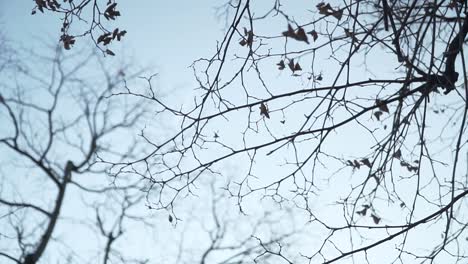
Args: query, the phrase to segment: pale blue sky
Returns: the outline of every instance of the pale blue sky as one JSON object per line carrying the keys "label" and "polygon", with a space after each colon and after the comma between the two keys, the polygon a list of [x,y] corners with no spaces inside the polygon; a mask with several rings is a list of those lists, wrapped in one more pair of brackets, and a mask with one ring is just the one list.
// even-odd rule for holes
{"label": "pale blue sky", "polygon": [[[165,89],[181,88],[193,84],[192,72],[188,67],[194,60],[204,56],[210,56],[216,45],[216,41],[221,36],[224,23],[216,18],[216,11],[215,7],[222,2],[214,0],[188,1],[176,1],[143,0],[139,1],[118,1],[122,16],[112,23],[111,28],[117,27],[128,32],[121,43],[115,43],[111,48],[121,55],[127,56],[139,66],[146,66],[159,73],[158,84],[166,87]],[[5,35],[13,42],[29,48],[33,46],[37,49],[43,47],[43,43],[39,43],[38,40],[51,41],[60,37],[60,21],[59,16],[39,13],[31,16],[31,11],[34,6],[34,1],[15,1],[14,5],[11,1],[0,0],[0,21]],[[77,41],[77,46],[89,43],[87,37]],[[120,60],[119,56],[107,60]]]}
{"label": "pale blue sky", "polygon": [[[224,3],[216,0],[184,1],[142,0],[137,1],[118,1],[123,15],[112,25],[128,31],[121,44],[113,44],[112,49],[117,53],[117,57],[107,57],[106,60],[118,62],[122,56],[129,57],[139,66],[148,66],[151,72],[160,73],[155,83],[169,97],[177,100],[177,94],[189,102],[192,98],[193,88],[197,87],[192,71],[188,66],[196,59],[203,57],[209,57],[214,53],[217,41],[223,34],[224,21],[216,18],[215,6]],[[15,43],[25,47],[40,50],[45,47],[38,39],[46,41],[59,38],[60,22],[59,17],[39,14],[31,16],[30,12],[34,5],[34,1],[14,1],[0,0],[0,20],[6,37]],[[357,155],[364,148],[369,148],[374,143],[368,138],[363,138],[361,127],[353,126],[345,131],[330,136],[334,141],[326,147],[328,151],[343,155]],[[327,200],[331,197],[343,197],[349,189],[348,183],[360,177],[365,177],[366,173],[360,171],[354,172],[348,170],[336,175],[328,184],[334,188],[324,189],[313,205],[325,208],[318,213],[327,218]],[[289,79],[289,73],[279,73],[273,63],[267,70],[265,75],[272,80],[272,89],[278,91],[292,90],[307,86],[305,81],[300,79]],[[288,153],[282,153],[258,159],[256,173],[261,176],[268,181],[279,176],[286,169],[270,165],[283,162]],[[215,132],[219,127],[226,133],[234,133],[235,128],[243,127],[243,119],[236,115],[228,121],[222,121],[212,124]],[[394,70],[393,65],[383,63],[376,57],[367,62],[377,67],[372,68],[375,73],[384,75]],[[281,113],[275,112],[272,120],[266,120],[272,129],[280,133],[289,133],[290,131],[279,124]],[[238,178],[239,165],[248,159],[245,157],[233,160],[226,177]],[[173,239],[178,233],[168,229],[167,220],[164,226],[157,226],[158,236],[166,236],[162,240]],[[397,204],[393,209],[386,211],[385,223],[394,224],[401,222],[391,217],[402,211]],[[335,68],[316,63],[321,66],[325,77],[333,76]],[[292,128],[294,123],[302,121],[302,111],[297,118],[291,118],[287,124]],[[356,66],[357,78],[361,78],[365,72],[364,68]],[[266,31],[278,30],[267,24],[258,26]],[[265,140],[265,134],[252,135],[252,139]],[[259,205],[255,203],[245,203],[248,208],[253,210]],[[317,57],[325,62],[329,54],[318,54]],[[79,39],[77,46],[89,44],[85,39]],[[374,122],[371,129],[380,129],[381,123]],[[192,236],[188,242],[196,245],[197,239]],[[144,255],[143,246],[134,246]],[[304,9],[300,16],[308,16],[308,10]],[[333,172],[337,169],[332,164],[328,169]],[[210,152],[207,157],[218,155],[220,153]],[[228,134],[220,134],[224,139],[229,140]],[[310,245],[305,241],[303,246],[306,250]],[[259,97],[265,96],[259,87]],[[309,232],[319,232],[309,226]],[[393,249],[394,244],[390,243],[386,247]],[[305,153],[310,149],[298,150]],[[372,116],[366,117],[367,121],[371,120]],[[418,244],[417,239],[410,242]],[[145,246],[151,248],[148,241]],[[433,234],[433,236],[439,236],[438,232]],[[258,110],[254,109],[259,118]],[[435,128],[440,124],[434,123]]]}

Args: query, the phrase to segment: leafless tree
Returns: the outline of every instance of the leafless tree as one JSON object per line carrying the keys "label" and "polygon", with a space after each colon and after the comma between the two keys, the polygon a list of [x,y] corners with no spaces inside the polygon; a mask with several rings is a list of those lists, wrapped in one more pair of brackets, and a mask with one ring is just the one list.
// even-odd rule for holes
{"label": "leafless tree", "polygon": [[[193,71],[199,86],[191,105],[180,106],[167,103],[157,97],[150,77],[146,91],[138,91],[129,86],[113,96],[130,95],[159,108],[159,118],[178,120],[178,130],[170,136],[152,136],[151,131],[143,130],[142,135],[154,150],[129,162],[106,161],[112,166],[109,173],[114,176],[133,174],[148,181],[147,198],[155,209],[172,209],[181,198],[196,192],[198,184],[203,178],[227,178],[229,182],[225,188],[230,197],[236,199],[239,211],[246,213],[245,207],[261,200],[271,200],[279,205],[292,204],[304,213],[304,232],[317,231],[310,241],[297,241],[296,255],[305,263],[382,263],[465,263],[468,258],[468,217],[466,213],[468,189],[467,167],[462,161],[465,157],[467,140],[466,125],[468,88],[465,46],[468,30],[467,1],[392,1],[386,0],[337,1],[303,5],[296,2],[235,0],[226,3],[224,13],[230,22],[212,57],[199,59],[193,63]],[[280,251],[267,250],[257,256],[276,255],[283,259],[275,263],[299,263]],[[237,164],[235,175],[225,167]]]}
{"label": "leafless tree", "polygon": [[[275,263],[282,258],[281,253],[285,252],[292,242],[300,237],[295,226],[284,226],[291,222],[292,215],[290,210],[273,210],[267,207],[257,214],[247,216],[238,214],[234,203],[229,200],[226,192],[220,192],[216,180],[211,180],[211,183],[204,185],[206,197],[201,200],[208,200],[204,203],[194,203],[192,213],[183,217],[182,222],[190,219],[190,223],[183,227],[180,238],[176,243],[179,248],[175,263],[251,263],[255,261],[262,263]],[[198,247],[194,247],[189,241],[196,238]]]}
{"label": "leafless tree", "polygon": [[[158,188],[144,178],[122,171],[117,175],[109,173],[109,160],[122,164],[135,160],[143,153],[148,153],[148,127],[165,127],[161,124],[147,123],[153,116],[150,105],[128,96],[128,87],[144,92],[156,75],[146,78],[137,78],[145,73],[126,63],[107,61],[101,55],[85,50],[65,51],[61,46],[43,50],[36,46],[36,53],[18,48],[14,54],[6,44],[2,46],[0,80],[0,119],[2,124],[0,138],[0,262],[24,264],[49,263],[123,263],[128,264],[161,263],[161,256],[179,263],[248,263],[255,259],[267,262],[282,254],[297,233],[294,225],[278,228],[283,224],[291,223],[289,210],[275,211],[271,206],[248,217],[239,215],[220,181],[199,182],[198,198],[157,211],[147,210],[155,207],[150,192]],[[151,241],[151,251],[137,253],[135,248],[146,248],[144,240]],[[172,248],[172,255],[164,250]],[[154,92],[150,96],[161,98]]]}
{"label": "leafless tree", "polygon": [[[99,156],[124,160],[130,159],[139,146],[132,141],[135,124],[142,121],[147,111],[145,106],[131,101],[106,99],[114,89],[128,80],[132,80],[140,73],[125,63],[116,68],[104,63],[100,55],[83,51],[65,55],[62,48],[53,48],[51,52],[33,53],[18,51],[14,61],[1,70],[0,107],[1,132],[0,139],[1,156],[0,187],[0,262],[29,264],[40,263],[127,263],[144,263],[125,252],[119,251],[118,240],[127,234],[126,227],[132,223],[153,224],[145,218],[145,213],[138,209],[144,196],[139,189],[143,186],[139,180],[107,178],[105,168],[96,164]],[[83,254],[83,248],[95,252],[91,254]]]}

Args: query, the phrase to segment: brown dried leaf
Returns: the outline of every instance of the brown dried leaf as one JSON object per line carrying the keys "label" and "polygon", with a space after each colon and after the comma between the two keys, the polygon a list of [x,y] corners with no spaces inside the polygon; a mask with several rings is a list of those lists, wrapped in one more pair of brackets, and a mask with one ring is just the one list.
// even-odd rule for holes
{"label": "brown dried leaf", "polygon": [[313,39],[315,42],[318,38],[318,34],[315,30],[311,30],[313,31],[308,32],[313,38]]}
{"label": "brown dried leaf", "polygon": [[296,35],[295,39],[299,41],[303,41],[307,43],[308,45],[309,43],[308,38],[303,28],[301,27],[299,27],[297,32]]}
{"label": "brown dried leaf", "polygon": [[356,160],[354,160],[354,166],[358,169],[360,169],[360,163]]}
{"label": "brown dried leaf", "polygon": [[288,24],[288,28],[287,31],[282,32],[282,35],[286,37],[296,38],[296,34],[295,34],[294,30],[290,24]]}
{"label": "brown dried leaf", "polygon": [[253,35],[254,37],[253,31],[248,31],[247,38],[247,45],[251,47],[252,47],[253,41]]}
{"label": "brown dried leaf", "polygon": [[113,56],[115,56],[115,53],[110,50],[111,49],[106,49],[105,53],[106,51],[106,54]]}
{"label": "brown dried leaf", "polygon": [[109,12],[107,13],[114,11],[112,10],[116,7],[117,3],[113,3],[111,4],[106,8],[105,12]]}
{"label": "brown dried leaf", "polygon": [[383,113],[380,111],[376,111],[375,110],[374,115],[377,119],[379,122],[380,120],[380,118]]}
{"label": "brown dried leaf", "polygon": [[343,10],[336,10],[338,11],[334,11],[332,14],[337,20],[341,20],[343,14]]}
{"label": "brown dried leaf", "polygon": [[[97,40],[98,45],[100,42],[104,42],[106,41],[106,39],[110,39],[110,33],[107,33],[100,35]],[[111,40],[107,40],[108,41],[109,41]]]}
{"label": "brown dried leaf", "polygon": [[294,70],[292,71],[301,71],[302,69],[300,65],[298,64],[300,63],[296,63],[294,67]]}
{"label": "brown dried leaf", "polygon": [[285,65],[283,60],[280,61],[280,62],[275,65],[277,65],[279,70],[281,70],[285,69]]}
{"label": "brown dried leaf", "polygon": [[119,32],[118,28],[114,29],[114,30],[112,34],[112,38],[115,39]]}
{"label": "brown dried leaf", "polygon": [[43,14],[44,12],[43,8],[46,7],[46,4],[44,0],[35,0],[37,6],[40,12],[41,11]]}
{"label": "brown dried leaf", "polygon": [[117,34],[117,40],[120,41],[121,40],[121,36],[122,37],[128,32],[125,30],[121,31]]}
{"label": "brown dried leaf", "polygon": [[418,171],[418,166],[413,166],[409,165],[408,167],[407,165],[407,168],[409,172],[413,172],[417,173]]}
{"label": "brown dried leaf", "polygon": [[267,106],[263,103],[261,103],[260,108],[260,114],[263,115],[269,119],[270,117],[269,112]]}
{"label": "brown dried leaf", "polygon": [[358,215],[365,216],[367,212],[367,209],[369,208],[365,207],[361,210],[356,212]]}
{"label": "brown dried leaf", "polygon": [[356,37],[354,32],[350,32],[349,29],[344,29],[345,33],[346,36],[352,38],[355,43],[358,43],[359,41]]}
{"label": "brown dried leaf", "polygon": [[389,109],[386,103],[387,102],[381,101],[383,100],[376,99],[376,104],[379,108],[380,110],[384,112],[389,113]]}
{"label": "brown dried leaf", "polygon": [[379,223],[381,220],[381,218],[374,214],[371,214],[371,216],[375,224],[379,224]]}
{"label": "brown dried leaf", "polygon": [[290,59],[288,65],[288,66],[293,73],[294,71],[294,66],[295,68],[294,59]]}
{"label": "brown dried leaf", "polygon": [[104,46],[108,45],[112,40],[112,38],[110,37],[106,37],[106,39],[105,37],[103,41],[102,41]]}
{"label": "brown dried leaf", "polygon": [[369,167],[370,168],[372,168],[372,166],[368,158],[363,159],[361,160],[362,164],[363,164]]}
{"label": "brown dried leaf", "polygon": [[66,50],[70,50],[72,45],[75,43],[75,40],[73,36],[67,35],[62,35],[60,39],[63,43],[64,47]]}
{"label": "brown dried leaf", "polygon": [[104,13],[104,17],[108,20],[115,20],[116,15],[117,16],[120,16],[120,12],[114,9],[116,8],[117,3],[111,3],[106,9]]}
{"label": "brown dried leaf", "polygon": [[328,2],[326,5],[324,2],[322,2],[316,5],[316,6],[319,11],[320,14],[326,15],[330,15],[333,11],[333,10]]}
{"label": "brown dried leaf", "polygon": [[399,159],[401,158],[401,151],[399,148],[393,155],[394,158]]}

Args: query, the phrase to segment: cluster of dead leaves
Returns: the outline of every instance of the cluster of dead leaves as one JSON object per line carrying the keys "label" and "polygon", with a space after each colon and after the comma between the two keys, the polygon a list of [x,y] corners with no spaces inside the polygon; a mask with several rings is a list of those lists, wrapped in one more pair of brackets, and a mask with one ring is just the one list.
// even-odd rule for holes
{"label": "cluster of dead leaves", "polygon": [[[103,43],[104,46],[108,45],[110,42],[116,39],[118,40],[116,41],[120,41],[121,39],[127,32],[126,30],[119,31],[119,30],[117,27],[112,33],[110,32],[105,33],[99,36],[97,40],[97,44]],[[111,50],[107,49],[106,50],[106,54],[114,56],[115,55]]]}
{"label": "cluster of dead leaves", "polygon": [[302,41],[307,43],[308,45],[309,43],[309,42],[307,34],[310,34],[312,37],[314,41],[316,41],[318,37],[318,33],[314,30],[311,31],[306,34],[305,30],[301,27],[299,26],[297,30],[294,30],[292,26],[289,24],[288,23],[288,28],[286,31],[282,32],[282,35],[286,37],[289,37],[298,41]]}
{"label": "cluster of dead leaves", "polygon": [[356,38],[358,37],[356,37],[354,32],[348,31],[350,30],[345,28],[344,30],[345,32],[346,37],[351,38],[352,38],[353,42],[357,45],[359,43],[359,39]]}
{"label": "cluster of dead leaves", "polygon": [[357,169],[360,169],[361,165],[364,165],[370,168],[372,168],[372,165],[368,158],[364,158],[359,161],[357,160],[347,160],[346,163],[347,165]]}
{"label": "cluster of dead leaves", "polygon": [[108,20],[115,20],[115,17],[120,16],[120,12],[116,10],[117,3],[112,3],[109,0],[108,5],[104,13],[104,17]]}
{"label": "cluster of dead leaves", "polygon": [[[53,11],[56,11],[59,7],[60,9],[60,4],[55,0],[35,0],[36,6],[38,10],[42,13],[44,13],[44,9],[48,9],[47,8]],[[36,14],[36,10],[34,9],[31,14],[33,15]]]}
{"label": "cluster of dead leaves", "polygon": [[389,113],[389,109],[385,101],[384,101],[377,99],[376,98],[375,105],[378,106],[379,110],[374,112],[374,116],[376,117],[379,122],[380,120],[381,115],[382,117],[383,112]]}
{"label": "cluster of dead leaves", "polygon": [[[128,32],[124,30],[120,31],[117,27],[112,33],[109,32],[105,33],[98,37],[97,42],[97,44],[101,43],[102,41],[103,45],[107,45],[112,41],[116,39],[120,41],[123,36]],[[117,3],[110,0],[107,3],[107,7],[104,13],[104,17],[108,20],[115,20],[116,17],[121,15],[119,11],[117,10],[116,9]],[[113,56],[115,55],[115,53],[109,49],[105,49],[106,54]]]}
{"label": "cluster of dead leaves", "polygon": [[402,157],[401,150],[399,149],[393,153],[393,158],[400,160],[400,166],[405,167],[409,172],[413,172],[417,173],[418,171],[419,160],[415,160],[413,165],[408,162],[403,160]]}
{"label": "cluster of dead leaves", "polygon": [[[294,59],[289,59],[289,61],[287,65],[290,70],[294,73],[296,71],[301,71],[302,69],[299,63],[295,62],[294,63]],[[286,66],[284,60],[281,60],[280,62],[275,65],[277,65],[279,70],[284,70]]]}
{"label": "cluster of dead leaves", "polygon": [[108,32],[109,33],[105,33],[98,37],[97,42],[98,44],[102,42],[104,46],[105,45],[108,45],[111,41],[117,39],[119,42],[121,39],[127,32],[126,30],[119,31],[119,30],[117,27],[112,33]]}
{"label": "cluster of dead leaves", "polygon": [[[366,216],[367,214],[368,209],[371,209],[371,206],[367,205],[363,205],[363,209],[359,211],[355,212],[359,215],[362,216]],[[374,213],[376,212],[372,212],[370,216],[375,224],[379,224],[381,220],[381,218]]]}
{"label": "cluster of dead leaves", "polygon": [[[96,44],[103,43],[103,45],[108,45],[111,41],[117,39],[119,42],[123,36],[127,33],[125,30],[121,31],[117,28],[112,32],[105,33],[100,35]],[[70,35],[66,32],[71,23],[64,21],[61,29],[62,35],[60,36],[60,40],[66,50],[70,50],[76,41],[75,36]],[[60,4],[55,0],[35,0],[36,8],[33,9],[32,14],[35,15],[37,9],[43,13],[45,8],[56,12],[60,8]],[[107,1],[107,6],[103,14],[107,20],[115,20],[116,16],[120,16],[120,12],[116,10],[117,3],[116,3],[111,0]],[[110,50],[106,49],[106,54],[111,55],[116,55]],[[65,2],[72,2],[72,0],[62,0]]]}
{"label": "cluster of dead leaves", "polygon": [[406,168],[409,172],[412,172],[417,173],[418,171],[418,167],[417,165],[413,165],[405,161],[401,160],[400,163],[401,166]]}
{"label": "cluster of dead leaves", "polygon": [[70,50],[72,45],[75,43],[75,37],[67,34],[64,34],[60,37],[60,41],[63,42],[64,47],[66,50]]}
{"label": "cluster of dead leaves", "polygon": [[319,11],[319,13],[323,15],[330,16],[330,15],[334,17],[338,20],[342,19],[343,11],[342,9],[338,9],[336,10],[331,7],[329,3],[325,4],[326,3],[322,2],[316,5],[316,6]]}
{"label": "cluster of dead leaves", "polygon": [[[299,25],[296,31],[289,23],[286,31],[282,32],[282,36],[289,37],[296,40],[305,42],[309,44],[308,34],[310,34],[315,42],[318,38],[318,33],[314,30],[310,31],[306,33],[304,29]],[[335,17],[338,20],[342,19],[343,11],[344,10],[340,9],[335,10],[327,3],[321,2],[316,6],[319,11],[319,13],[328,16],[330,15]],[[344,29],[346,37],[351,38],[356,45],[360,42],[355,35],[356,34],[348,29]]]}
{"label": "cluster of dead leaves", "polygon": [[[337,20],[341,20],[341,19],[343,15],[343,9],[333,9],[329,3],[326,3],[322,2],[316,5],[316,6],[319,11],[319,15],[320,14],[327,16],[332,16],[336,18]],[[348,29],[344,29],[346,37],[352,38],[353,42],[357,45],[359,41],[356,37],[354,32],[352,32]]]}
{"label": "cluster of dead leaves", "polygon": [[253,39],[254,35],[252,30],[247,30],[244,26],[244,36],[239,43],[241,46],[245,46],[252,47],[253,41]]}

